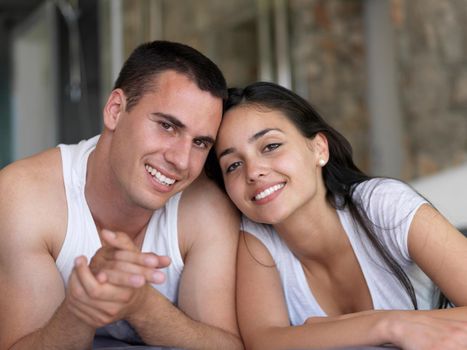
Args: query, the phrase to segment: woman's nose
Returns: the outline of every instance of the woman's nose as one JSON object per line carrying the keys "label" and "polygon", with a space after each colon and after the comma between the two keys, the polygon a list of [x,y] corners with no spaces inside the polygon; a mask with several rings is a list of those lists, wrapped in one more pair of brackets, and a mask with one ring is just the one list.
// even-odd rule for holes
{"label": "woman's nose", "polygon": [[257,161],[253,161],[246,165],[247,171],[247,182],[249,183],[253,183],[257,181],[261,178],[265,176],[267,173],[267,169],[264,164],[261,164],[261,163]]}

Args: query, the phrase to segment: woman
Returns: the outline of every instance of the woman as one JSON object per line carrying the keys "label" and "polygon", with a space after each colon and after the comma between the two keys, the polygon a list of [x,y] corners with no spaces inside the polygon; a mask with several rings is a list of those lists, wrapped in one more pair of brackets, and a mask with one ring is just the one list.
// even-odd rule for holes
{"label": "woman", "polygon": [[[350,145],[344,137],[326,123],[308,103],[293,92],[272,83],[255,83],[243,89],[231,89],[215,150],[218,163],[209,163],[206,170],[212,175],[224,180],[226,192],[244,215],[238,256],[237,299],[240,328],[247,349],[295,349],[392,344],[405,349],[467,349],[467,240],[424,199],[404,183],[392,179],[372,178],[360,171],[353,161]],[[445,295],[456,307],[447,307]]]}

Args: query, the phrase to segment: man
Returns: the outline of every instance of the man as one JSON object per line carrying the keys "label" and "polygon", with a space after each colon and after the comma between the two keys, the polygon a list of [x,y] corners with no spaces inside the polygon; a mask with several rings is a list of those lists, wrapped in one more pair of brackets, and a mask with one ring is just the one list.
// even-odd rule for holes
{"label": "man", "polygon": [[234,292],[238,219],[235,211],[221,192],[205,178],[196,179],[200,173],[221,121],[222,100],[226,93],[225,80],[215,64],[195,50],[182,44],[157,41],[140,46],[134,51],[123,67],[103,111],[104,130],[100,136],[74,145],[61,146],[9,165],[0,172],[0,349],[90,349],[96,332],[119,339],[161,346],[194,349],[242,349],[236,322]]}

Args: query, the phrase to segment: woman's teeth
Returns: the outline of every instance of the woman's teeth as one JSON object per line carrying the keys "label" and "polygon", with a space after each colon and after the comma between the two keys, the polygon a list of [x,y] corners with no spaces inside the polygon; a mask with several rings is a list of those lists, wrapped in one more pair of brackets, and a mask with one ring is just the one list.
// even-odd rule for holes
{"label": "woman's teeth", "polygon": [[261,192],[254,197],[254,200],[259,200],[263,199],[268,196],[280,189],[284,187],[286,185],[283,183],[281,183],[268,188],[265,190]]}

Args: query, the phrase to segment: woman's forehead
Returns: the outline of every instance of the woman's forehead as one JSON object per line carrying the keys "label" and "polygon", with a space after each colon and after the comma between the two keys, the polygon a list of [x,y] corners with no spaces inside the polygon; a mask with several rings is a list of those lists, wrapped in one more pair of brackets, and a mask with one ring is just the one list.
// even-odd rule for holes
{"label": "woman's forehead", "polygon": [[265,122],[265,123],[275,119],[276,118],[280,120],[288,121],[287,116],[280,110],[256,104],[244,104],[235,107],[225,112],[224,117],[226,119],[235,119],[242,118],[241,122],[246,122],[249,120],[256,120]]}

